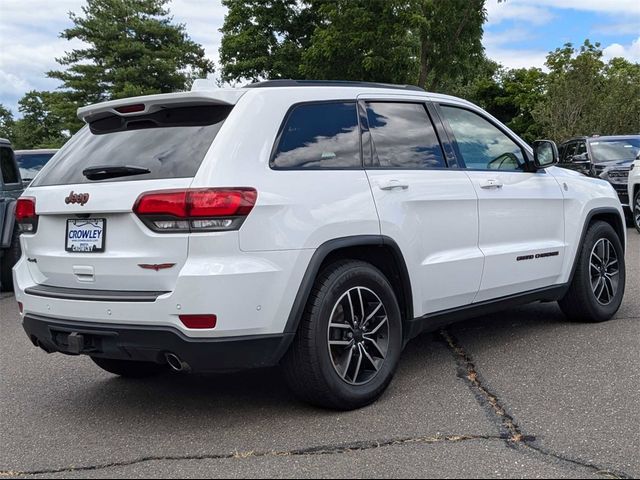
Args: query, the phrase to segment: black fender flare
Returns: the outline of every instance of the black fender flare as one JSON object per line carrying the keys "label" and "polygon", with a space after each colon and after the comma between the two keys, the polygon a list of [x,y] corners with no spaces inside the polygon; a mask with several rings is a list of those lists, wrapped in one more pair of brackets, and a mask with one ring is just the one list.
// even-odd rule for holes
{"label": "black fender flare", "polygon": [[573,264],[568,281],[566,285],[566,293],[572,284],[575,273],[577,269],[580,254],[587,232],[587,231],[595,216],[604,214],[615,216],[618,224],[617,229],[614,225],[614,229],[619,236],[624,251],[626,251],[626,245],[624,233],[626,229],[626,225],[624,217],[620,215],[619,211],[613,207],[601,207],[590,210],[586,216],[575,256],[573,260]]}
{"label": "black fender flare", "polygon": [[314,283],[326,258],[333,252],[345,248],[363,246],[389,246],[394,253],[394,259],[399,270],[407,313],[405,320],[413,319],[413,299],[410,279],[405,260],[400,248],[394,240],[389,237],[380,235],[357,235],[329,240],[318,247],[314,253],[308,265],[293,303],[285,328],[283,333],[296,333],[303,313]]}

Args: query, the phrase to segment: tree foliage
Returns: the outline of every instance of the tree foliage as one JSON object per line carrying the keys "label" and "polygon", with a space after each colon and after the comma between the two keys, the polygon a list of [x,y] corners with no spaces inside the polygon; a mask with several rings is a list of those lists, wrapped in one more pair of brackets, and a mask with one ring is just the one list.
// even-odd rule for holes
{"label": "tree foliage", "polygon": [[12,112],[4,105],[0,103],[0,138],[11,139],[14,137],[14,133],[15,121]]}
{"label": "tree foliage", "polygon": [[439,91],[446,83],[466,82],[473,77],[475,72],[484,60],[484,49],[482,45],[483,27],[486,20],[485,0],[415,0],[414,5],[414,22],[420,41],[418,85],[431,91]]}
{"label": "tree foliage", "polygon": [[322,79],[337,79],[402,83],[413,83],[415,79],[417,50],[414,35],[407,27],[412,20],[413,14],[410,3],[404,0],[373,1],[369,0],[324,0],[313,2],[317,7],[317,16],[322,20],[314,32],[308,49],[303,53],[300,71],[305,78]]}
{"label": "tree foliage", "polygon": [[228,10],[222,30],[223,35],[220,53],[224,81],[232,81],[283,78],[361,80],[417,84],[434,91],[441,90],[446,84],[470,82],[476,68],[485,60],[481,41],[486,13],[484,0],[275,0],[268,2],[260,0],[223,0]]}
{"label": "tree foliage", "polygon": [[578,50],[570,43],[549,54],[546,64],[549,70],[546,80],[545,94],[533,109],[533,116],[544,133],[552,139],[563,140],[572,136],[597,134],[604,135],[636,133],[640,132],[640,65],[631,63],[621,58],[614,59],[607,63],[602,60],[603,53],[599,44],[592,44],[588,39]]}
{"label": "tree foliage", "polygon": [[56,113],[54,105],[56,93],[48,92],[30,91],[20,100],[18,109],[22,116],[18,120],[14,120],[12,112],[0,105],[0,136],[11,140],[14,149],[50,148],[56,148],[60,146],[69,138],[69,133],[63,129],[63,119]]}
{"label": "tree foliage", "polygon": [[[82,7],[83,16],[71,12],[70,17],[74,25],[62,32],[61,37],[70,40],[81,40],[87,46],[72,50],[56,61],[66,69],[48,72],[48,76],[61,81],[67,107],[59,111],[65,115],[79,106],[117,98],[177,91],[186,89],[194,76],[204,76],[213,71],[213,63],[205,57],[203,48],[188,37],[184,25],[174,24],[166,5],[169,0],[87,0],[87,5]],[[68,116],[66,122],[74,127]]]}
{"label": "tree foliage", "polygon": [[228,10],[223,26],[220,30],[223,34],[220,50],[220,59],[222,66],[222,77],[223,81],[254,80],[265,78],[299,78],[302,54],[309,45],[310,39],[316,25],[316,17],[313,8],[296,0],[274,0],[267,2],[263,0],[223,0],[223,4]]}

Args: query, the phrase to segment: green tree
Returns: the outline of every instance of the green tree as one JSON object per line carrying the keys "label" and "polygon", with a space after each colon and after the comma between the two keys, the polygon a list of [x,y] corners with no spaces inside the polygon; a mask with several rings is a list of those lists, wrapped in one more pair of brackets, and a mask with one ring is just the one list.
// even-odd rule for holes
{"label": "green tree", "polygon": [[444,91],[474,82],[485,60],[482,44],[483,24],[486,19],[485,0],[274,0],[268,3],[261,0],[222,0],[229,9],[222,30],[223,36],[220,55],[224,80],[288,78],[363,80],[418,84],[432,91]]}
{"label": "green tree", "polygon": [[485,62],[484,49],[482,45],[483,27],[486,20],[485,0],[412,0],[415,7],[414,23],[420,40],[419,53],[420,68],[417,84],[430,91],[442,91],[447,84],[458,82],[465,83],[474,77],[476,70]]}
{"label": "green tree", "polygon": [[417,72],[417,39],[409,27],[415,19],[415,13],[410,2],[403,0],[324,0],[314,2],[320,21],[312,37],[310,46],[303,54],[303,60],[300,70],[304,77],[319,79],[337,79],[388,82],[393,83],[415,83]]}
{"label": "green tree", "polygon": [[597,133],[593,112],[598,110],[602,102],[603,78],[602,73],[604,66],[600,45],[586,41],[577,51],[571,43],[550,53],[547,58],[546,64],[549,69],[546,94],[543,100],[535,109],[534,116],[541,125],[545,133],[554,139],[560,141],[573,136]]}
{"label": "green tree", "polygon": [[500,76],[501,93],[495,97],[495,104],[504,112],[508,112],[508,118],[501,118],[510,128],[525,140],[530,143],[543,136],[542,128],[534,119],[533,112],[544,99],[546,91],[546,75],[540,68],[532,68],[526,69],[522,68],[503,71]]}
{"label": "green tree", "polygon": [[64,132],[63,125],[63,120],[52,108],[52,102],[55,94],[50,92],[29,91],[19,102],[19,111],[23,116],[14,123],[12,143],[15,149],[57,148],[63,145],[69,137],[68,132]]}
{"label": "green tree", "polygon": [[[113,99],[141,95],[179,91],[188,87],[194,76],[204,76],[213,71],[213,63],[205,58],[203,48],[188,37],[183,24],[174,24],[166,5],[169,0],[87,0],[86,6],[82,7],[83,15],[69,14],[74,26],[62,32],[60,37],[70,40],[81,40],[87,46],[73,50],[57,60],[64,70],[48,72],[48,76],[62,81],[67,107],[64,111],[73,111],[78,106]],[[66,123],[78,127],[79,123],[75,123],[67,116]]]}
{"label": "green tree", "polygon": [[263,0],[223,0],[223,4],[228,10],[221,31],[223,35],[219,52],[222,66],[222,80],[227,81],[252,80],[282,78],[299,78],[301,73],[299,68],[304,50],[308,47],[311,36],[316,26],[315,10],[305,3],[294,0],[274,0],[267,2]]}
{"label": "green tree", "polygon": [[14,136],[15,121],[12,114],[11,110],[6,107],[2,104],[0,104],[0,138],[12,140]]}
{"label": "green tree", "polygon": [[630,62],[622,58],[614,58],[604,67],[604,90],[602,94],[602,103],[600,115],[600,130],[609,134],[640,134],[640,64]]}

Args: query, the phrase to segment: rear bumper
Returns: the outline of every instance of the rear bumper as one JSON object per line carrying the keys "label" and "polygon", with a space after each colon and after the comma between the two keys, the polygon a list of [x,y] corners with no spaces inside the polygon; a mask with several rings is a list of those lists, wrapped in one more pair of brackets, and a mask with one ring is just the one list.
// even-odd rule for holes
{"label": "rear bumper", "polygon": [[104,358],[162,363],[166,363],[165,354],[170,353],[176,355],[195,372],[216,372],[241,370],[274,366],[281,360],[293,338],[293,334],[271,335],[209,339],[190,338],[170,327],[159,327],[78,322],[31,315],[26,315],[23,320],[23,328],[33,343],[49,353],[58,352],[71,355],[82,354]]}

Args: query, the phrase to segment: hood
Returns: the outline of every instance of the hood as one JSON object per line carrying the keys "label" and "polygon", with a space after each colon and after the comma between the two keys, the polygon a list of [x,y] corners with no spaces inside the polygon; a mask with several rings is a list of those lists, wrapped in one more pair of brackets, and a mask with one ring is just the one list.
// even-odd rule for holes
{"label": "hood", "polygon": [[602,162],[598,162],[595,164],[596,168],[600,167],[601,168],[624,167],[630,167],[634,162],[634,158],[629,158],[631,159],[619,160],[608,161]]}

